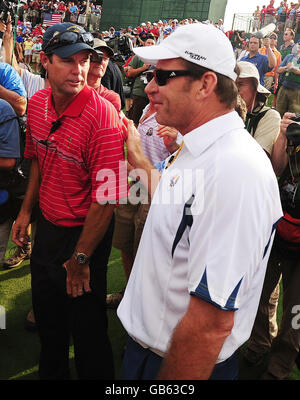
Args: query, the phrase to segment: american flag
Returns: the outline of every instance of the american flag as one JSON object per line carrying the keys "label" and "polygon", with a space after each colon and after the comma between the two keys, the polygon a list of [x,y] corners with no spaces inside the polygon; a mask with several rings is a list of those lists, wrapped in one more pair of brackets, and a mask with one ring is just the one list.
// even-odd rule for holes
{"label": "american flag", "polygon": [[61,23],[62,21],[62,16],[61,14],[57,14],[45,13],[44,16],[43,24],[44,24],[48,27],[58,23]]}

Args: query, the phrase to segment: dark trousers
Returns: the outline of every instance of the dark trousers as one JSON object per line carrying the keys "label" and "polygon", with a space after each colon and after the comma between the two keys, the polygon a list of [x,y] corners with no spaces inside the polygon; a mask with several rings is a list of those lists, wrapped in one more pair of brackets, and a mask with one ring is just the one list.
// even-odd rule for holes
{"label": "dark trousers", "polygon": [[[148,349],[146,349],[129,337],[126,348],[126,351],[124,356],[122,370],[123,368],[122,379],[127,380],[154,380],[157,376],[163,361],[163,358]],[[226,360],[220,363],[215,365],[209,380],[238,380],[238,350],[233,355]]]}
{"label": "dark trousers", "polygon": [[79,379],[114,379],[113,357],[111,345],[107,333],[106,294],[106,279],[107,265],[111,249],[113,226],[113,219],[103,239],[94,252],[90,261],[90,281],[91,293],[75,298],[70,298],[66,292],[66,272],[62,264],[71,257],[81,233],[82,227],[67,228],[53,225],[42,216],[38,219],[36,236],[31,258],[32,295],[33,307],[40,339],[41,347],[39,370],[40,379],[69,379],[69,351],[70,337],[73,337],[76,370]]}

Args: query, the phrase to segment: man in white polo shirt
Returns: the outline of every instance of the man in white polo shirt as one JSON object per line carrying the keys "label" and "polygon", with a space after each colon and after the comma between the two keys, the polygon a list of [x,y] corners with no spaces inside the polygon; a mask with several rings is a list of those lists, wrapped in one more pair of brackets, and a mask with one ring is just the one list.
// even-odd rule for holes
{"label": "man in white polo shirt", "polygon": [[130,165],[146,170],[153,198],[126,291],[118,309],[118,316],[130,336],[124,358],[123,375],[124,379],[236,379],[238,375],[237,349],[249,338],[257,309],[276,225],[282,214],[277,181],[267,155],[245,129],[242,120],[234,110],[237,94],[235,60],[229,40],[219,29],[202,24],[193,24],[180,27],[159,45],[133,50],[145,63],[155,65],[154,77],[145,90],[154,99],[157,123],[175,127],[183,136],[183,146],[165,162],[161,177],[142,153],[138,133],[130,122],[127,145]]}

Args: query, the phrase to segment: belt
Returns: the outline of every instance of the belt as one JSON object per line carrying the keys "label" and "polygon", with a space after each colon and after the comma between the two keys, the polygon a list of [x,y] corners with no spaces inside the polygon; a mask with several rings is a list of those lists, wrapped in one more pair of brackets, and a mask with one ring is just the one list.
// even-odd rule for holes
{"label": "belt", "polygon": [[133,340],[145,349],[147,349],[151,351],[159,356],[163,358],[165,357],[165,353],[162,352],[156,349],[154,349],[150,347],[143,342],[135,338],[134,336],[130,335],[129,335]]}

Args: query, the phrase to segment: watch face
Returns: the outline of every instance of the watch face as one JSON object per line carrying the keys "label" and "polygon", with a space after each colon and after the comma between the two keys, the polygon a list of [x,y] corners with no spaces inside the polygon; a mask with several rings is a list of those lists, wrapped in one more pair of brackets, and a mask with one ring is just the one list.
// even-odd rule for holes
{"label": "watch face", "polygon": [[87,258],[84,254],[80,254],[77,256],[77,260],[79,264],[83,264],[87,262]]}

